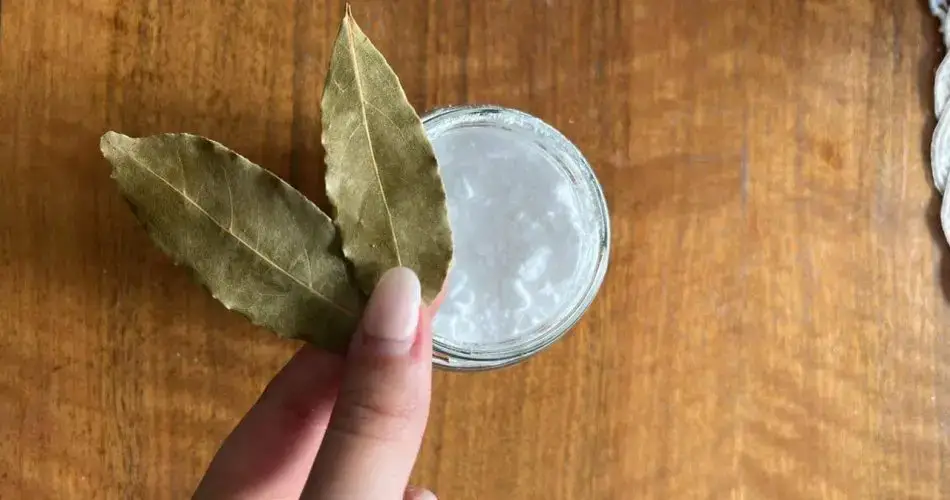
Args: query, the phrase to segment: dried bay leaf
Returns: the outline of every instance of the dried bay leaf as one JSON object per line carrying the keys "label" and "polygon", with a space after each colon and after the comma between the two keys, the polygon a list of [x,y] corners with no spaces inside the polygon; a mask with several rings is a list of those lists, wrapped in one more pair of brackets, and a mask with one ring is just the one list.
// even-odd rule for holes
{"label": "dried bay leaf", "polygon": [[349,280],[345,260],[333,248],[336,231],[329,218],[302,195],[274,175],[214,141],[190,134],[166,134],[136,139],[110,131],[102,137],[100,145],[103,155],[113,164],[113,178],[156,244],[177,262],[186,265],[222,304],[247,316],[254,323],[269,328],[281,336],[301,339],[331,350],[344,351],[362,310],[362,294]]}
{"label": "dried bay leaf", "polygon": [[448,221],[444,188],[434,153],[417,114],[409,103],[397,77],[384,58],[355,23],[348,7],[333,49],[322,101],[323,142],[326,152],[326,181],[328,197],[335,208],[335,221],[341,233],[344,254],[353,264],[358,282],[364,291],[369,293],[381,275],[391,267],[404,266],[413,269],[421,280],[424,301],[432,301],[440,291],[452,261],[453,252],[451,232]]}

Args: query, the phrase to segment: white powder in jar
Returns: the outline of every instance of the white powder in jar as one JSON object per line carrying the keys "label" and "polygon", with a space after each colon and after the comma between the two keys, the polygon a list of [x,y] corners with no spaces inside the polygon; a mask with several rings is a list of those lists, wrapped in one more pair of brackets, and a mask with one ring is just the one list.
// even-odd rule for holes
{"label": "white powder in jar", "polygon": [[432,139],[445,184],[455,247],[455,265],[450,273],[447,294],[434,323],[435,334],[442,340],[463,349],[513,340],[532,335],[559,317],[577,293],[585,233],[572,180],[558,167],[555,159],[537,143],[526,140],[511,130],[474,126],[449,130]]}

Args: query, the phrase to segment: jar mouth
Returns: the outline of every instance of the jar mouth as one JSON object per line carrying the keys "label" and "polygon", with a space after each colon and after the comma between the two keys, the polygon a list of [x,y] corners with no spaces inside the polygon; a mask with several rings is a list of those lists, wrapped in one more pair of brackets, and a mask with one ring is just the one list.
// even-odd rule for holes
{"label": "jar mouth", "polygon": [[436,109],[426,114],[422,119],[425,131],[433,143],[449,132],[469,128],[483,128],[510,133],[520,141],[529,142],[544,155],[545,160],[567,180],[581,208],[584,230],[581,240],[576,287],[557,313],[534,327],[529,334],[478,344],[456,342],[439,334],[437,329],[433,334],[434,365],[451,370],[482,370],[504,367],[521,361],[547,348],[566,334],[580,319],[592,303],[604,280],[609,260],[610,233],[608,209],[602,188],[589,164],[577,147],[556,129],[536,117],[514,109],[485,105],[481,106],[456,106]]}

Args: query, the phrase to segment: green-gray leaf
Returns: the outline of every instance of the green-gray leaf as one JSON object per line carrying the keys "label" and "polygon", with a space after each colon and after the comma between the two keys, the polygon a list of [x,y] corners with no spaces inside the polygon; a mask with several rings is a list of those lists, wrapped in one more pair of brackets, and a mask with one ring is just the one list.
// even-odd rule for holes
{"label": "green-gray leaf", "polygon": [[452,261],[452,237],[448,222],[445,194],[436,159],[418,116],[410,105],[395,73],[356,24],[348,9],[333,50],[322,101],[323,141],[326,151],[327,172],[326,177],[327,193],[336,210],[335,221],[341,232],[344,254],[353,263],[361,288],[369,294],[382,273],[393,267],[404,266],[413,269],[419,276],[425,301],[432,301],[440,291]]}
{"label": "green-gray leaf", "polygon": [[157,245],[177,262],[185,264],[222,304],[247,316],[254,323],[269,328],[281,336],[302,339],[324,348],[343,351],[353,331],[362,307],[362,295],[349,280],[344,259],[333,248],[336,231],[328,217],[302,195],[274,175],[214,141],[190,134],[166,134],[136,139],[110,131],[101,138],[101,151],[114,167],[112,176]]}

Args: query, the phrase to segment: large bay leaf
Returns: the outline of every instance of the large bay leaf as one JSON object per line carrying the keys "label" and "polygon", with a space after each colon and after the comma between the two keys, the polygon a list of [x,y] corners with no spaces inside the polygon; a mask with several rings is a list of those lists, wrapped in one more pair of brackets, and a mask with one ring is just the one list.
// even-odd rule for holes
{"label": "large bay leaf", "polygon": [[393,70],[356,24],[348,9],[333,49],[322,101],[323,141],[326,151],[326,182],[328,196],[336,209],[335,221],[341,232],[344,254],[353,263],[360,286],[368,293],[385,270],[397,266],[412,268],[420,277],[424,300],[431,301],[439,293],[452,261],[453,251],[444,190],[435,156],[418,116],[410,104]]}
{"label": "large bay leaf", "polygon": [[354,329],[362,306],[362,295],[349,280],[344,258],[334,249],[335,229],[329,218],[301,194],[275,176],[216,142],[191,134],[167,134],[135,139],[110,131],[101,138],[101,151],[114,167],[112,176],[157,245],[177,262],[186,265],[220,302],[284,337],[299,338],[328,349],[342,351]]}

